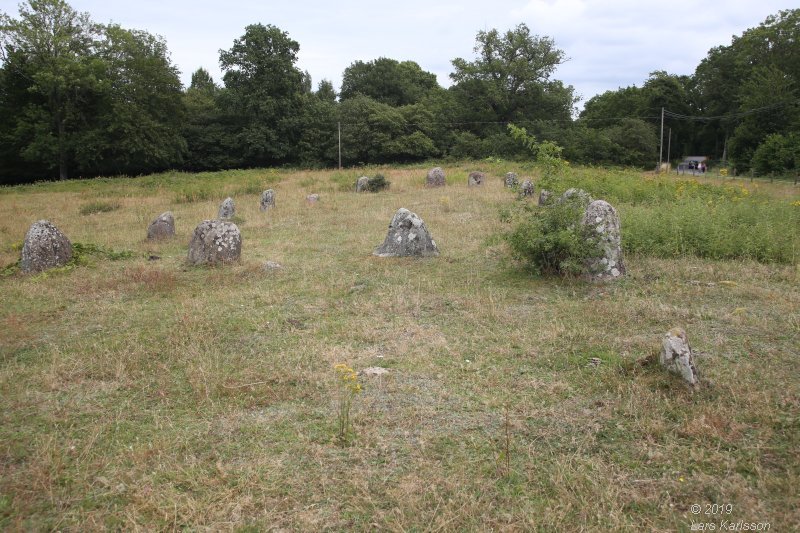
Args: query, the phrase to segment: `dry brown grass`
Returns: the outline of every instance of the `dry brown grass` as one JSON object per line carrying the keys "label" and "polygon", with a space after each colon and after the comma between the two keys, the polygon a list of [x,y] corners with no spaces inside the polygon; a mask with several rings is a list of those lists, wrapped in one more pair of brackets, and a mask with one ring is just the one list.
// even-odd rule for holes
{"label": "dry brown grass", "polygon": [[[388,192],[358,195],[340,190],[327,171],[284,172],[276,184],[277,208],[261,214],[256,193],[235,196],[244,245],[242,263],[222,268],[188,268],[185,249],[196,223],[214,215],[228,188],[212,200],[176,204],[170,188],[144,194],[127,181],[120,197],[86,184],[64,193],[19,189],[0,195],[0,206],[18,214],[0,221],[0,261],[16,261],[14,248],[33,220],[49,218],[74,240],[137,252],[135,258],[119,261],[98,260],[65,273],[0,278],[4,304],[0,310],[0,527],[12,530],[428,530],[687,530],[693,504],[732,503],[735,520],[772,523],[772,530],[789,530],[800,525],[795,489],[800,479],[798,448],[800,296],[798,267],[693,259],[628,258],[629,276],[617,285],[593,286],[569,279],[536,279],[523,274],[493,237],[502,229],[497,208],[514,197],[502,187],[503,168],[488,167],[490,178],[482,189],[467,189],[466,177],[475,164],[446,168],[449,184],[445,189],[425,190],[423,168],[379,169],[393,184]],[[399,206],[420,214],[443,253],[436,260],[381,259],[370,256]],[[349,448],[336,445],[333,365],[340,361],[358,370],[377,365],[391,369],[384,378],[364,378],[365,392],[353,403],[356,440]],[[652,364],[663,333],[677,324],[687,329],[705,385],[695,394]],[[148,221],[169,208],[176,215],[177,237],[157,244],[144,241]],[[498,468],[506,406],[510,406],[510,473]],[[81,216],[80,206],[99,196],[122,205],[117,211]],[[225,187],[261,174],[237,173]],[[309,208],[304,196],[320,192],[320,204]],[[282,263],[282,270],[263,271],[266,259]],[[597,368],[586,365],[593,356],[603,360]]]}

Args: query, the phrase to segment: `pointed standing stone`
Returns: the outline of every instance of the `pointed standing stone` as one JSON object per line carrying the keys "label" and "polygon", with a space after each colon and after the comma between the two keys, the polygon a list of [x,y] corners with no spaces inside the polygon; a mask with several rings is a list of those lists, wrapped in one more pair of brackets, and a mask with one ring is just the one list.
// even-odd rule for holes
{"label": "pointed standing stone", "polygon": [[505,174],[504,185],[507,188],[513,188],[519,185],[517,173],[509,172]]}
{"label": "pointed standing stone", "polygon": [[152,240],[163,239],[173,237],[175,234],[175,224],[174,217],[171,211],[167,211],[152,221],[148,227],[147,234],[147,239]]}
{"label": "pointed standing stone", "polygon": [[581,223],[588,227],[593,235],[592,240],[598,243],[603,252],[602,257],[590,259],[586,269],[593,280],[609,280],[618,279],[626,273],[621,246],[621,233],[619,216],[615,208],[603,200],[597,200],[590,203],[586,209]]}
{"label": "pointed standing stone", "polygon": [[274,207],[275,207],[275,193],[273,189],[269,189],[262,192],[260,203],[260,209],[262,212]]}
{"label": "pointed standing stone", "polygon": [[388,233],[383,244],[376,249],[373,254],[380,257],[427,256],[439,256],[438,249],[422,219],[405,208],[401,208],[395,214],[390,224]]}
{"label": "pointed standing stone", "polygon": [[20,268],[23,273],[37,273],[52,268],[66,265],[72,257],[72,246],[70,241],[57,227],[47,220],[40,220],[32,224],[25,236],[21,257],[21,263]]}
{"label": "pointed standing stone", "polygon": [[699,377],[694,363],[693,354],[687,338],[686,332],[681,328],[675,327],[665,334],[660,355],[660,364],[665,368],[670,371],[681,375],[688,384],[694,387],[699,386]]}
{"label": "pointed standing stone", "polygon": [[479,186],[483,184],[486,178],[485,173],[477,171],[470,173],[468,177],[468,186],[471,187],[475,186]]}
{"label": "pointed standing stone", "polygon": [[436,187],[445,186],[446,182],[444,172],[441,167],[435,167],[428,172],[426,179],[426,186],[431,187]]}
{"label": "pointed standing stone", "polygon": [[531,180],[528,179],[523,181],[520,190],[520,197],[532,197],[534,194],[534,186]]}
{"label": "pointed standing stone", "polygon": [[369,184],[370,178],[366,176],[361,176],[363,177],[358,178],[356,185],[356,192],[363,192],[367,191],[367,188]]}
{"label": "pointed standing stone", "polygon": [[232,198],[228,196],[222,203],[219,208],[218,215],[218,219],[225,220],[233,218],[235,214],[235,204]]}

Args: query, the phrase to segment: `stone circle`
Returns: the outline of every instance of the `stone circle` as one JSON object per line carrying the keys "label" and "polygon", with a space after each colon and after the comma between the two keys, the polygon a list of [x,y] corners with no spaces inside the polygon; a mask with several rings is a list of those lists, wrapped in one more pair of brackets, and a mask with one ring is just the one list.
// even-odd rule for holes
{"label": "stone circle", "polygon": [[416,214],[402,207],[396,212],[391,221],[387,235],[383,244],[376,249],[373,254],[380,257],[397,257],[414,256],[423,257],[439,255],[439,251],[422,219]]}
{"label": "stone circle", "polygon": [[168,211],[163,213],[153,220],[148,227],[147,234],[147,240],[155,240],[169,238],[175,236],[175,224],[174,217],[171,211]]}
{"label": "stone circle", "polygon": [[220,220],[207,220],[200,223],[195,229],[189,245],[188,262],[193,265],[227,263],[240,260],[242,241],[240,230],[233,222]]}
{"label": "stone circle", "polygon": [[47,220],[39,220],[31,225],[25,236],[21,256],[20,270],[24,273],[37,273],[52,268],[66,265],[72,257],[72,245],[70,241],[57,227]]}

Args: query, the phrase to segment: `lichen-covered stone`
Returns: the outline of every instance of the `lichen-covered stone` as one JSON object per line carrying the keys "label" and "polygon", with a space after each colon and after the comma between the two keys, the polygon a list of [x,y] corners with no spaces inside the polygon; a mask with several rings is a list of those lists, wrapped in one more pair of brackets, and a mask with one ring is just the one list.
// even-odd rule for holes
{"label": "lichen-covered stone", "polygon": [[242,240],[240,230],[233,222],[220,220],[207,220],[200,223],[195,229],[189,245],[188,262],[193,265],[226,263],[238,261],[241,255]]}
{"label": "lichen-covered stone", "polygon": [[486,178],[485,173],[477,171],[469,173],[468,180],[468,186],[471,187],[475,186],[479,186],[483,184]]}
{"label": "lichen-covered stone", "polygon": [[218,218],[221,220],[225,220],[233,218],[235,214],[235,204],[232,198],[228,196],[221,204],[218,211]]}
{"label": "lichen-covered stone", "polygon": [[366,192],[369,184],[370,178],[366,176],[361,176],[363,177],[359,177],[356,183],[356,192]]}
{"label": "lichen-covered stone", "polygon": [[582,224],[588,227],[592,236],[591,240],[599,245],[603,253],[601,257],[591,259],[587,265],[587,270],[591,278],[597,280],[609,280],[618,279],[626,273],[621,246],[621,232],[619,215],[614,207],[602,200],[597,200],[590,203],[587,207],[582,220]]}
{"label": "lichen-covered stone", "polygon": [[509,188],[513,188],[519,185],[518,179],[518,175],[512,172],[508,172],[505,176],[504,183],[504,187]]}
{"label": "lichen-covered stone", "polygon": [[550,191],[543,189],[540,192],[540,193],[538,201],[538,205],[541,206],[547,205],[551,201],[551,197],[552,195]]}
{"label": "lichen-covered stone", "polygon": [[36,273],[52,268],[66,265],[72,257],[72,245],[70,241],[57,227],[47,220],[40,220],[32,224],[25,236],[21,257],[20,269],[24,273]]}
{"label": "lichen-covered stone", "polygon": [[147,239],[152,240],[163,239],[173,237],[175,234],[175,223],[173,214],[169,211],[163,213],[153,220],[148,227],[147,234]]}
{"label": "lichen-covered stone", "polygon": [[392,220],[384,243],[375,250],[373,254],[380,257],[425,256],[439,256],[439,251],[422,219],[416,214],[402,207],[397,211]]}
{"label": "lichen-covered stone", "polygon": [[568,201],[575,201],[585,206],[587,206],[594,201],[590,194],[582,189],[570,188],[561,195],[558,200],[558,203],[562,203]]}
{"label": "lichen-covered stone", "polygon": [[690,386],[697,387],[699,384],[699,378],[694,362],[693,354],[687,338],[686,332],[681,328],[676,327],[667,332],[663,338],[662,347],[660,355],[660,364],[669,371],[679,374]]}
{"label": "lichen-covered stone", "polygon": [[275,207],[275,193],[273,189],[269,189],[262,192],[260,200],[260,209],[262,212]]}
{"label": "lichen-covered stone", "polygon": [[531,180],[527,179],[522,182],[519,193],[521,197],[533,197],[535,189],[533,184]]}
{"label": "lichen-covered stone", "polygon": [[320,199],[320,195],[315,193],[306,196],[306,200],[309,205],[315,205]]}
{"label": "lichen-covered stone", "polygon": [[426,182],[426,186],[431,187],[436,187],[445,186],[446,182],[444,172],[441,167],[435,167],[427,172]]}

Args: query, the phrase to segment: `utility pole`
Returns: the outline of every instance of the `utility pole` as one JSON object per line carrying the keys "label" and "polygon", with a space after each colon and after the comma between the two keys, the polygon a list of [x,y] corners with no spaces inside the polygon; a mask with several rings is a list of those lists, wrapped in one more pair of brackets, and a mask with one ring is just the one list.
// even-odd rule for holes
{"label": "utility pole", "polygon": [[342,168],[341,145],[341,123],[337,121],[338,137],[338,169],[341,170]]}
{"label": "utility pole", "polygon": [[668,144],[667,161],[668,165],[670,164],[671,160],[671,127],[669,128],[668,139]]}
{"label": "utility pole", "polygon": [[657,173],[660,173],[663,159],[663,141],[664,119],[664,106],[661,109],[661,121],[660,142],[660,146],[659,163]]}

